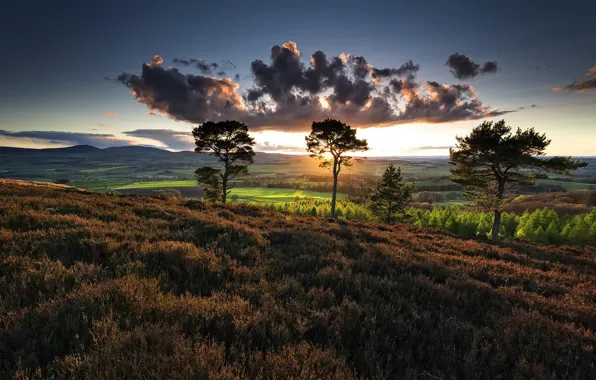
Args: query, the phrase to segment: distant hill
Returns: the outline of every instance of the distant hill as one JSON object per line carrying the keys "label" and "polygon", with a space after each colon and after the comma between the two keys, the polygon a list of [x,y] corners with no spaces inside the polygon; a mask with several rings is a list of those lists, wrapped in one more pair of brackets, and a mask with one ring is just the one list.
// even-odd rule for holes
{"label": "distant hill", "polygon": [[554,247],[512,243],[493,243],[458,238],[445,232],[420,227],[341,221],[284,214],[244,205],[212,205],[166,197],[115,196],[50,185],[0,179],[0,378],[119,378],[128,373],[140,378],[289,379],[433,379],[596,378],[596,249],[590,248]]}
{"label": "distant hill", "polygon": [[61,148],[50,148],[42,149],[40,150],[44,152],[65,153],[95,153],[99,151],[101,151],[102,150],[98,148],[90,145],[75,145],[77,146],[73,146]]}
{"label": "distant hill", "polygon": [[[147,156],[178,157],[182,156],[196,158],[202,156],[209,156],[205,153],[200,155],[193,151],[189,151],[173,152],[155,147],[143,146],[122,146],[105,148],[101,149],[90,145],[77,145],[72,147],[36,149],[26,148],[0,147],[0,155],[25,154],[31,155],[38,157],[45,155],[49,155],[56,156],[68,154],[87,154],[111,156],[115,158],[122,155],[137,155],[140,157]],[[305,155],[288,155],[277,153],[272,153],[256,152],[255,160],[259,162],[270,163],[288,159],[288,157],[293,157],[297,160],[301,160],[310,159]]]}

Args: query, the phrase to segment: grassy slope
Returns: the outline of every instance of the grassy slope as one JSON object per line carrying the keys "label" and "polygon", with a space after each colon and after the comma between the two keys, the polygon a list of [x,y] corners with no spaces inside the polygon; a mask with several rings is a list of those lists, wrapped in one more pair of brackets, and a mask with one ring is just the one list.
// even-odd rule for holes
{"label": "grassy slope", "polygon": [[38,367],[38,374],[91,379],[120,378],[124,372],[143,378],[318,378],[517,378],[595,378],[596,318],[596,251],[591,248],[560,248],[513,244],[493,244],[456,238],[444,232],[407,226],[388,226],[372,223],[342,222],[285,215],[246,206],[204,206],[197,202],[83,192],[57,186],[20,184],[0,180],[0,345],[0,379],[26,375]]}

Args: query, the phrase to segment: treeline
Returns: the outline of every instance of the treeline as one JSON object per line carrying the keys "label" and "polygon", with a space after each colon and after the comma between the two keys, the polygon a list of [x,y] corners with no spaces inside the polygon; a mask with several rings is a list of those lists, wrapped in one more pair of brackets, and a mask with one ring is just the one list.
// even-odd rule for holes
{"label": "treeline", "polygon": [[[303,198],[297,198],[294,202],[272,203],[266,204],[265,207],[279,211],[285,211],[299,215],[318,216],[325,217],[329,215],[331,207],[331,201],[327,199]],[[359,220],[370,221],[375,219],[374,215],[369,208],[362,204],[357,203],[349,199],[343,198],[337,199],[336,210],[336,216],[351,220]]]}
{"label": "treeline", "polygon": [[[551,244],[591,245],[596,246],[596,207],[591,212],[572,216],[561,216],[553,209],[545,209],[530,212],[526,212],[520,216],[513,213],[503,212],[499,233],[502,238],[514,238],[535,243]],[[461,236],[490,237],[493,214],[489,213],[465,211],[455,207],[447,208],[436,208],[431,211],[427,210],[413,209],[408,210],[408,214],[413,216],[413,222],[417,225],[444,229]]]}
{"label": "treeline", "polygon": [[429,203],[445,201],[449,200],[453,200],[461,198],[461,193],[456,192],[438,193],[436,192],[422,191],[417,195],[416,200],[419,202],[425,202]]}
{"label": "treeline", "polygon": [[[503,212],[499,233],[502,238],[516,239],[543,244],[596,245],[596,207],[589,212],[576,215],[560,215],[554,210],[546,208],[540,210],[528,211],[520,215],[510,212]],[[486,212],[467,211],[457,207],[435,208],[431,210],[426,210],[416,207],[409,207],[401,222],[420,226],[444,229],[460,236],[486,238],[490,236],[493,217],[492,213]],[[299,215],[322,216],[329,216],[330,200],[302,198],[292,202],[267,204],[266,207]],[[354,220],[372,221],[377,219],[376,215],[371,212],[367,204],[359,204],[347,199],[339,199],[337,204],[336,215],[345,219]]]}
{"label": "treeline", "polygon": [[504,211],[513,212],[520,214],[526,211],[534,211],[540,209],[547,208],[555,210],[559,214],[568,214],[575,215],[589,212],[592,207],[596,206],[596,190],[574,190],[576,191],[546,193],[531,195],[522,195],[506,202],[504,206]]}
{"label": "treeline", "polygon": [[[293,178],[289,175],[277,175],[267,178],[244,178],[241,187],[249,187],[286,188],[292,189],[323,192],[332,192],[332,186],[330,175],[324,174],[304,174],[297,178]],[[351,196],[360,197],[369,195],[379,179],[379,176],[356,174],[346,174],[339,178],[338,187],[338,192],[344,193]],[[441,183],[441,180],[447,179],[447,177],[427,177],[423,178],[404,178],[404,182],[410,182],[415,183],[415,192],[459,192],[464,189],[461,185],[453,183]],[[533,186],[522,186],[517,189],[518,192],[524,194],[531,194],[557,192],[565,192],[566,188],[562,185],[550,184],[537,184]],[[436,184],[427,182],[436,180]],[[440,199],[434,199],[434,201],[440,201]]]}
{"label": "treeline", "polygon": [[[287,180],[275,178],[245,178],[241,186],[246,187],[287,188],[291,189],[322,192],[332,192],[333,186],[328,175],[305,174],[295,180]],[[371,193],[379,178],[371,175],[344,174],[339,181],[337,191],[355,197],[366,197]]]}

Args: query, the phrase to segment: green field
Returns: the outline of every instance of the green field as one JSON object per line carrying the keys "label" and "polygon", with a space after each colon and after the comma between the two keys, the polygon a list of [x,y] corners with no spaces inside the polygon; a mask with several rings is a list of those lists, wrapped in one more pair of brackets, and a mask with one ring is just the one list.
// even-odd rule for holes
{"label": "green field", "polygon": [[[238,196],[238,200],[246,202],[262,202],[273,203],[293,201],[297,197],[327,198],[331,198],[331,193],[320,192],[291,189],[270,188],[258,187],[248,187],[244,188],[237,188],[233,189],[229,196],[231,197],[235,195]],[[338,193],[337,197],[343,197],[347,196],[346,194]]]}
{"label": "green field", "polygon": [[[228,199],[237,196],[239,201],[248,202],[271,203],[292,201],[297,197],[327,198],[331,198],[331,193],[291,189],[279,188],[253,187],[241,187],[232,189]],[[196,181],[192,180],[183,180],[181,181],[163,181],[139,182],[115,188],[114,190],[132,190],[136,189],[143,190],[153,190],[173,188],[196,187]],[[342,193],[338,193],[338,197],[344,197],[348,195]]]}

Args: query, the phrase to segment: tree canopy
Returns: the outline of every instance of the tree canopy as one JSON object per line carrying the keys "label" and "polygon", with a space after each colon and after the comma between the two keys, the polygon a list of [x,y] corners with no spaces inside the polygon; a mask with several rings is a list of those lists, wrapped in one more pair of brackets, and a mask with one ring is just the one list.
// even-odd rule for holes
{"label": "tree canopy", "polygon": [[227,120],[229,121],[214,122],[208,121],[194,128],[192,132],[196,146],[195,152],[201,153],[206,152],[215,157],[221,162],[223,168],[204,167],[197,169],[196,174],[197,181],[205,187],[206,199],[212,199],[217,198],[215,194],[220,194],[221,201],[225,203],[227,196],[237,182],[229,183],[240,175],[248,173],[248,164],[252,164],[255,154],[252,147],[255,143],[254,139],[249,135],[247,125],[239,122]]}
{"label": "tree canopy", "polygon": [[401,171],[400,166],[396,169],[393,164],[390,164],[385,171],[375,190],[371,195],[370,199],[371,203],[371,208],[379,217],[385,223],[390,224],[398,220],[399,216],[405,214],[405,207],[412,199],[412,193],[414,190],[414,185],[409,185],[406,183],[402,182]]}
{"label": "tree canopy", "polygon": [[536,179],[547,178],[548,173],[571,175],[572,171],[588,164],[570,157],[555,157],[545,158],[545,151],[551,141],[547,139],[545,135],[537,132],[532,128],[523,131],[518,128],[516,132],[512,134],[512,128],[502,120],[498,122],[486,121],[475,127],[467,137],[456,137],[457,143],[455,148],[450,149],[450,163],[455,166],[451,171],[451,180],[465,187],[464,195],[473,201],[473,205],[484,210],[495,210],[492,236],[495,241],[498,237],[502,200],[506,190],[514,191],[516,186],[526,186],[533,185]]}
{"label": "tree canopy", "polygon": [[335,217],[335,208],[338,177],[342,167],[351,167],[353,156],[344,155],[349,152],[368,151],[368,142],[364,139],[358,139],[356,136],[356,129],[352,128],[348,125],[338,120],[330,119],[326,119],[320,122],[313,122],[311,133],[305,137],[308,151],[311,157],[321,160],[320,167],[325,168],[331,168],[333,173],[333,186],[331,212],[331,217]]}

